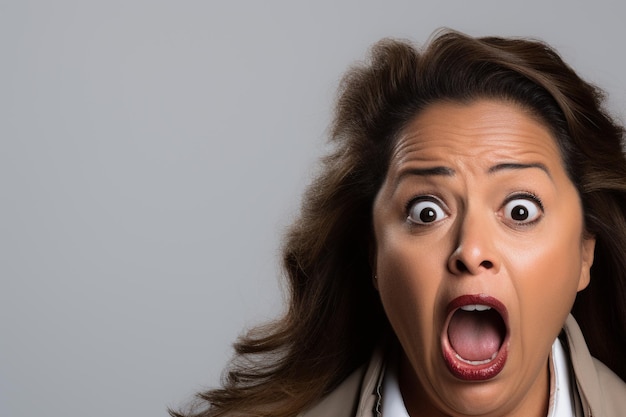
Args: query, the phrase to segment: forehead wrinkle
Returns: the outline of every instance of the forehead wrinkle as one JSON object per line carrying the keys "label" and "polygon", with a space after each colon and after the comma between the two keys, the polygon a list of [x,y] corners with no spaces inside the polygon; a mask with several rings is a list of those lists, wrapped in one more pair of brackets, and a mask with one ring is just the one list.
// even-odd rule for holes
{"label": "forehead wrinkle", "polygon": [[[423,177],[432,176],[437,174],[433,168],[440,168],[438,175],[451,177],[442,171],[457,172],[473,172],[475,176],[481,171],[489,175],[500,169],[493,169],[499,165],[530,165],[552,167],[552,156],[562,163],[560,150],[552,132],[544,125],[533,118],[529,125],[527,113],[515,114],[515,107],[511,117],[511,107],[499,103],[487,102],[487,112],[484,107],[477,112],[477,106],[435,105],[418,115],[403,129],[392,149],[389,162],[388,178],[397,185],[404,173],[414,171]],[[448,112],[449,116],[441,117],[442,111]],[[543,169],[551,180],[549,169]],[[463,116],[459,117],[459,111],[464,112]]]}
{"label": "forehead wrinkle", "polygon": [[424,156],[423,152],[424,148],[419,141],[405,140],[403,144],[399,144],[394,151],[388,173],[388,179],[392,182],[394,191],[406,177],[421,178],[426,181],[436,177],[441,178],[452,178],[456,176],[456,170],[447,162]]}
{"label": "forehead wrinkle", "polygon": [[436,137],[425,136],[421,130],[417,130],[405,134],[400,137],[391,152],[390,162],[401,165],[407,162],[430,162],[434,159],[428,157],[428,152],[438,152],[440,148],[451,149],[450,143],[456,142],[446,138],[442,138],[437,135],[431,135]]}
{"label": "forehead wrinkle", "polygon": [[[469,140],[475,138],[479,141],[483,139],[497,140],[497,138],[518,138],[520,142],[527,140],[534,143],[537,137],[546,137],[546,147],[551,149],[558,146],[551,129],[535,116],[523,108],[512,104],[489,100],[480,100],[472,105],[457,103],[434,104],[416,116],[405,128],[400,140],[412,139],[426,143],[433,140],[438,140],[446,136]],[[458,117],[458,111],[471,111],[471,117],[469,121],[464,117]],[[488,105],[488,111],[473,111],[470,109],[481,105]],[[440,118],[441,110],[448,113],[450,117]],[[516,114],[511,117],[511,110]],[[432,117],[433,112],[439,116]],[[528,120],[534,122],[529,124]]]}
{"label": "forehead wrinkle", "polygon": [[[432,134],[426,129],[421,129],[402,136],[399,140],[392,154],[391,160],[396,162],[403,163],[407,161],[431,161],[428,153],[442,154],[448,157],[460,158],[469,158],[474,162],[481,160],[500,159],[505,162],[527,161],[544,158],[548,155],[556,155],[560,161],[560,152],[556,143],[550,133],[544,131],[535,133],[523,131],[515,128],[499,129],[469,128],[463,127],[457,130],[446,128],[435,128]],[[537,138],[542,132],[546,140],[537,143]],[[488,154],[487,159],[482,154]],[[531,149],[526,146],[530,143]],[[443,123],[441,127],[447,127]]]}

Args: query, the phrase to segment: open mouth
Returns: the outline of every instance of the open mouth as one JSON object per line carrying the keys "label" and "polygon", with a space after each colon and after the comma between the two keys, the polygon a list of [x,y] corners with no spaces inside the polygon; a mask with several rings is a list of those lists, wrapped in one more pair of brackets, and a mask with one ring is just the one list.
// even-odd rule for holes
{"label": "open mouth", "polygon": [[495,377],[503,368],[506,362],[508,349],[508,339],[507,312],[505,306],[497,299],[484,295],[466,295],[454,299],[448,306],[448,316],[442,336],[442,347],[444,359],[451,373],[459,379],[468,380],[485,380]]}

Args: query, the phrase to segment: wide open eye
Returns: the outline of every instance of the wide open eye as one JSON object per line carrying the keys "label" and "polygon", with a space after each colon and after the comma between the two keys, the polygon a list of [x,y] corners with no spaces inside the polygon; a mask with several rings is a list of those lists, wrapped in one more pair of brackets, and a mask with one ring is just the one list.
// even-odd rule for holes
{"label": "wide open eye", "polygon": [[532,196],[515,197],[507,202],[504,207],[504,215],[506,219],[515,223],[516,224],[529,224],[539,219],[543,212],[541,204],[536,197]]}
{"label": "wide open eye", "polygon": [[408,220],[413,223],[422,225],[436,222],[442,220],[448,216],[442,207],[442,203],[437,200],[433,197],[421,197],[414,200],[408,205]]}

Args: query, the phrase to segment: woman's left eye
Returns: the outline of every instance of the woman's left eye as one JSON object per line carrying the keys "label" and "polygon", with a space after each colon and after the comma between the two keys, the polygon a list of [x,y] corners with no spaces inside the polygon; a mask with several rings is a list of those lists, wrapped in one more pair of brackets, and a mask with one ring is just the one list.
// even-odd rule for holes
{"label": "woman's left eye", "polygon": [[539,219],[543,212],[543,209],[540,202],[535,197],[524,197],[522,198],[514,198],[507,202],[504,207],[504,215],[506,219],[518,224],[529,224]]}

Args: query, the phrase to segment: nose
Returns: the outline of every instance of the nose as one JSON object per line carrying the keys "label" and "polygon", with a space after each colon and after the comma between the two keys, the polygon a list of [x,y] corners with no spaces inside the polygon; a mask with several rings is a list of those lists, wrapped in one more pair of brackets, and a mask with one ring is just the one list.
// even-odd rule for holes
{"label": "nose", "polygon": [[489,271],[492,273],[498,273],[500,266],[500,258],[497,247],[496,231],[491,228],[488,221],[481,219],[477,216],[470,216],[466,214],[457,227],[456,237],[452,252],[448,260],[448,268],[453,274],[458,275],[468,274],[471,275],[477,275],[485,271]]}

